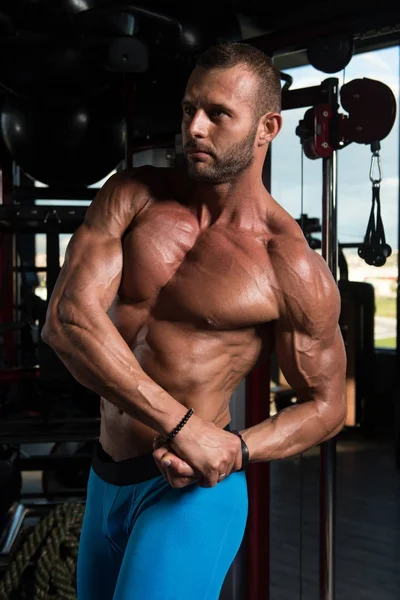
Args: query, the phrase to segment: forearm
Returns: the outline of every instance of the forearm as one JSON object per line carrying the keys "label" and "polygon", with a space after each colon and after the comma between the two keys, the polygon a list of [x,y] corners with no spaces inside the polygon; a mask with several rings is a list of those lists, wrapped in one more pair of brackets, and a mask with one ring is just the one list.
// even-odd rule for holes
{"label": "forearm", "polygon": [[186,413],[186,409],[150,378],[142,369],[132,352],[107,315],[103,313],[91,317],[79,324],[80,318],[74,318],[74,322],[62,321],[54,317],[47,322],[42,333],[43,340],[50,345],[76,380],[83,385],[108,400],[128,414],[163,434],[171,431]]}
{"label": "forearm", "polygon": [[338,433],[343,427],[345,416],[345,410],[341,408],[336,414],[329,410],[321,401],[309,400],[286,408],[270,418],[242,432],[243,438],[248,447],[251,462],[261,462],[282,459],[299,454],[316,445],[326,441]]}

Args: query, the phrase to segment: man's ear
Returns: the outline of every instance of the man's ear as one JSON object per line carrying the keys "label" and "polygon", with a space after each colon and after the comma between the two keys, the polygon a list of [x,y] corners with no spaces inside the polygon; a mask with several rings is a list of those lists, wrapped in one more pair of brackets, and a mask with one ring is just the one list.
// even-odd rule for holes
{"label": "man's ear", "polygon": [[282,122],[283,122],[281,114],[276,112],[266,114],[262,117],[260,123],[259,136],[259,145],[269,144],[276,137],[280,131],[282,127]]}

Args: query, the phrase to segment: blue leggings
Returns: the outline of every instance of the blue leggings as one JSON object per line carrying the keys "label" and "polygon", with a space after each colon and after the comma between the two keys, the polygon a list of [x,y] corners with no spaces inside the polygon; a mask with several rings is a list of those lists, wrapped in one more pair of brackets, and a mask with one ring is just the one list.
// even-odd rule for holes
{"label": "blue leggings", "polygon": [[181,489],[172,488],[161,475],[130,485],[115,485],[105,481],[97,475],[92,466],[89,476],[86,507],[80,541],[77,568],[77,580],[78,600],[218,600],[223,582],[243,539],[247,517],[248,504],[246,478],[243,472],[234,473],[212,488],[202,488],[195,484]]}

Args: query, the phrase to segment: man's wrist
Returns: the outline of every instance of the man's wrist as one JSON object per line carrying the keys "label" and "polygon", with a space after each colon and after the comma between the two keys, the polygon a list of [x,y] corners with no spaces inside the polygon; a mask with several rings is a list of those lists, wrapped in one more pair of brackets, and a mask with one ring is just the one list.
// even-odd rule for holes
{"label": "man's wrist", "polygon": [[162,446],[166,446],[173,442],[175,438],[178,434],[185,426],[190,418],[194,414],[194,410],[191,408],[187,409],[184,415],[177,424],[170,432],[166,434],[160,442]]}
{"label": "man's wrist", "polygon": [[238,471],[243,471],[247,468],[249,461],[249,450],[247,445],[242,435],[239,431],[235,430],[232,430],[231,433],[232,433],[240,438],[241,446],[242,460],[241,467]]}

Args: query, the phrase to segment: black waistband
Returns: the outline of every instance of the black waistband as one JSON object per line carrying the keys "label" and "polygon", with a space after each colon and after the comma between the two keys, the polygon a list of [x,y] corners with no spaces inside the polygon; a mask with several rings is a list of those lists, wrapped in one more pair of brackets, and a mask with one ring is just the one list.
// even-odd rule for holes
{"label": "black waistband", "polygon": [[[111,484],[119,486],[131,485],[161,476],[161,474],[153,458],[152,452],[140,456],[119,461],[115,461],[104,449],[98,440],[95,445],[93,458],[91,466],[97,475],[104,481]],[[224,429],[230,431],[229,423]]]}

